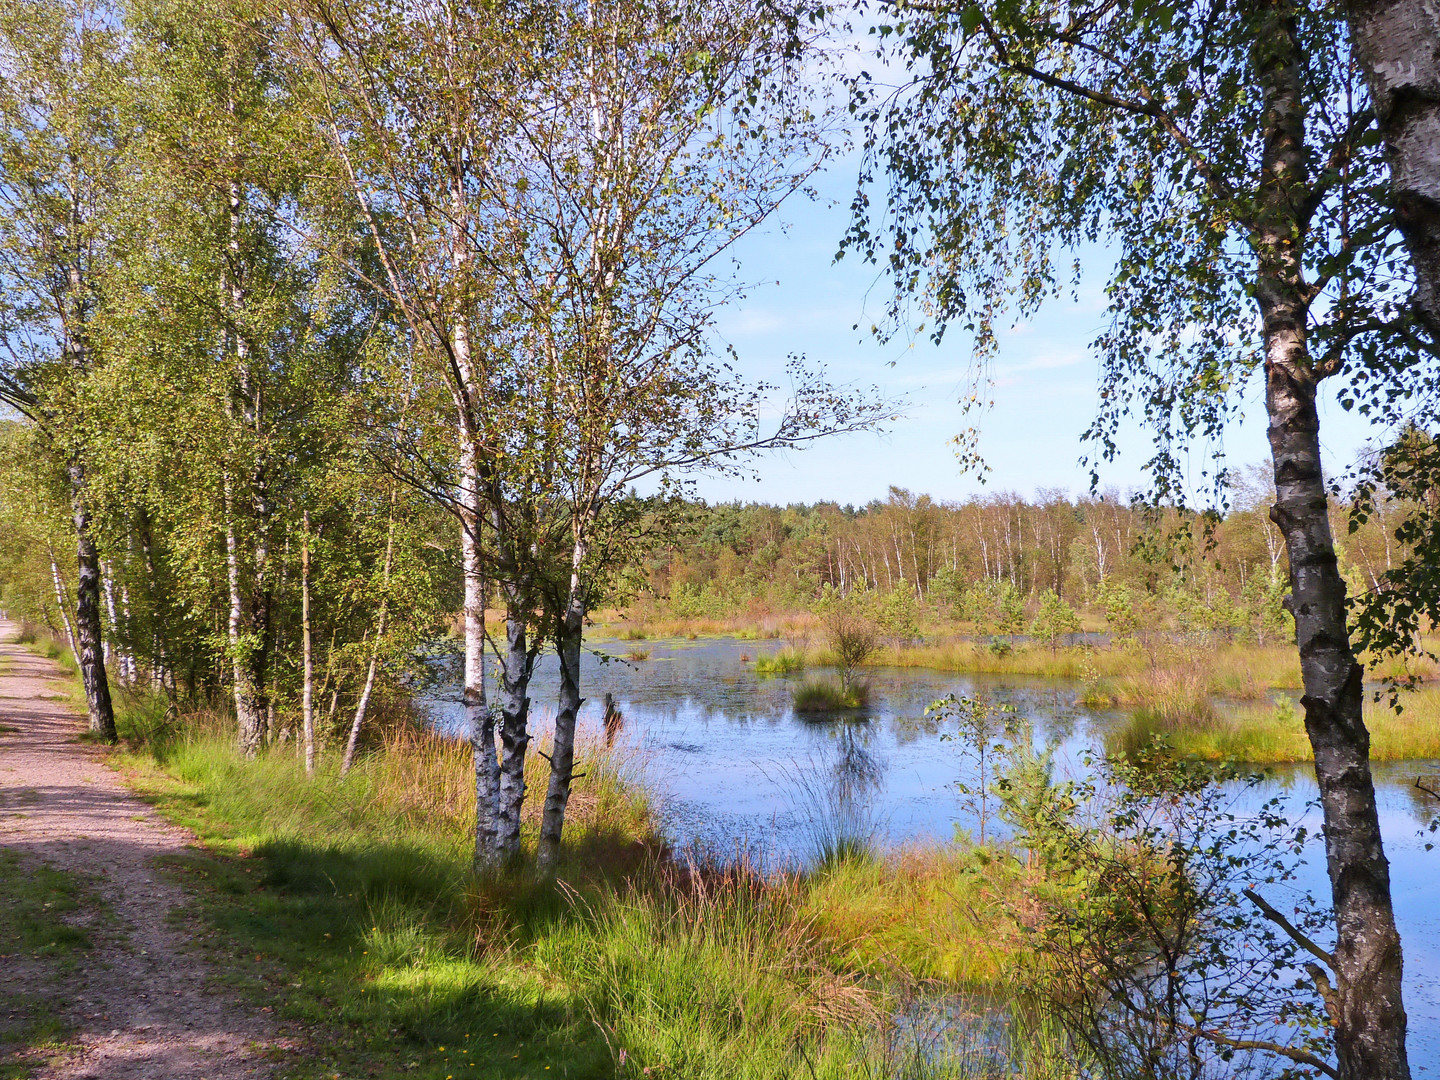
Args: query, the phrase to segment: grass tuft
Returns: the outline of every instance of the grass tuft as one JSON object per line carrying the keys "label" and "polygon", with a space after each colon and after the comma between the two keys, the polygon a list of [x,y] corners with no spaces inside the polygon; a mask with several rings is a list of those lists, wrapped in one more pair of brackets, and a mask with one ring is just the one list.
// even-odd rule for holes
{"label": "grass tuft", "polygon": [[870,693],[868,685],[859,682],[846,687],[836,680],[816,677],[806,679],[794,687],[792,696],[794,709],[797,713],[812,714],[832,713],[863,708],[869,703]]}
{"label": "grass tuft", "polygon": [[792,647],[786,647],[774,653],[756,658],[754,669],[757,675],[766,676],[788,676],[803,671],[806,666],[806,658],[803,651]]}

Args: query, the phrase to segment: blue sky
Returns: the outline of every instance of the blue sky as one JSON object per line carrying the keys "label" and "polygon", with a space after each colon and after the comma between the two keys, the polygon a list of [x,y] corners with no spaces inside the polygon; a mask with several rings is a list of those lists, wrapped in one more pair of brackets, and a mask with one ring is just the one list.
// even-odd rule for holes
{"label": "blue sky", "polygon": [[[843,159],[819,179],[820,201],[793,200],[782,209],[787,230],[774,227],[746,238],[734,251],[742,281],[767,280],[720,314],[719,331],[737,349],[743,373],[776,380],[791,352],[825,363],[837,381],[878,386],[910,400],[909,411],[885,433],[838,437],[803,451],[765,458],[753,479],[701,478],[698,493],[708,500],[742,499],[784,504],[828,499],[857,504],[884,496],[891,483],[946,500],[1010,489],[1029,496],[1039,487],[1061,487],[1076,495],[1088,489],[1088,472],[1080,467],[1081,434],[1095,414],[1098,368],[1089,344],[1103,327],[1106,261],[1103,250],[1085,260],[1079,303],[1066,298],[1051,301],[1032,322],[1004,331],[992,370],[994,408],[980,417],[981,449],[991,469],[985,482],[960,472],[949,440],[970,422],[957,403],[969,386],[970,340],[961,333],[951,334],[939,348],[928,341],[879,343],[866,330],[884,311],[890,285],[852,255],[837,264],[833,257],[847,225],[854,164]],[[1267,460],[1263,403],[1257,379],[1244,396],[1244,418],[1226,434],[1226,449],[1232,466]],[[1332,403],[1322,403],[1321,423],[1329,470],[1350,465],[1365,435],[1361,423]],[[1143,486],[1149,441],[1136,429],[1123,438],[1121,457],[1101,470],[1101,485],[1125,491]]]}

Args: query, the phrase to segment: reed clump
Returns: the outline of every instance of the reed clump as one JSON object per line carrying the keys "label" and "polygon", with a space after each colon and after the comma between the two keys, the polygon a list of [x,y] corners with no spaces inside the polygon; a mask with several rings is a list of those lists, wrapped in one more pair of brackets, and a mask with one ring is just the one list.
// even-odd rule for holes
{"label": "reed clump", "polygon": [[798,714],[824,714],[864,708],[869,704],[870,690],[866,683],[854,682],[847,686],[838,680],[824,677],[806,678],[796,685],[792,693],[793,707]]}
{"label": "reed clump", "polygon": [[754,669],[757,675],[766,676],[787,676],[804,671],[807,665],[806,653],[801,649],[792,647],[785,647],[776,652],[756,658]]}

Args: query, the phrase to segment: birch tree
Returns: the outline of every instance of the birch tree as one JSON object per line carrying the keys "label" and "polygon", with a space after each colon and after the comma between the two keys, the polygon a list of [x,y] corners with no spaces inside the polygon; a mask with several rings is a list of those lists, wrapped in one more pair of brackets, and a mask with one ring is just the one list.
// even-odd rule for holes
{"label": "birch tree", "polygon": [[[523,12],[467,3],[334,6],[326,3],[296,4],[285,43],[316,129],[330,149],[333,177],[329,220],[295,223],[296,233],[345,260],[357,282],[384,299],[397,329],[398,360],[372,369],[376,382],[392,401],[406,400],[408,409],[380,409],[370,427],[373,449],[397,476],[450,511],[458,522],[463,586],[463,697],[474,755],[476,795],[475,866],[480,869],[517,854],[529,701],[526,692],[540,644],[530,631],[536,612],[532,588],[537,542],[525,523],[535,518],[534,479],[544,474],[544,446],[533,438],[526,362],[511,297],[497,291],[495,266],[514,258],[524,242],[499,212],[495,191],[514,180],[497,165],[493,148],[525,113],[525,88],[536,73],[530,26]],[[486,590],[492,581],[503,592],[506,615],[498,725],[486,695]]]}
{"label": "birch tree", "polygon": [[[115,351],[128,357],[128,381],[117,396],[133,404],[128,418],[157,452],[147,463],[157,471],[182,469],[184,481],[157,475],[155,483],[180,497],[154,499],[153,513],[170,516],[196,565],[223,559],[228,661],[241,749],[252,756],[265,742],[274,705],[275,598],[283,537],[298,530],[301,508],[293,506],[305,412],[313,400],[318,316],[308,295],[316,268],[286,249],[273,209],[294,194],[305,159],[305,142],[295,139],[267,43],[266,12],[254,5],[196,0],[158,0],[132,4],[128,12],[137,43],[137,76],[131,108],[144,135],[131,152],[125,293],[109,316]],[[167,417],[149,406],[167,396],[174,412]]]}
{"label": "birch tree", "polygon": [[575,729],[581,704],[580,661],[586,615],[633,550],[641,515],[627,493],[647,483],[663,497],[680,489],[693,470],[741,468],[757,452],[872,425],[894,408],[870,396],[836,391],[819,368],[791,361],[787,387],[741,379],[716,347],[714,315],[741,287],[717,262],[738,239],[768,220],[823,162],[832,132],[825,103],[809,93],[801,65],[819,59],[799,9],[740,1],[714,3],[605,1],[554,6],[541,58],[545,78],[527,91],[534,105],[500,149],[514,182],[496,191],[506,219],[517,222],[526,240],[525,258],[495,267],[520,311],[532,362],[531,392],[541,405],[530,421],[543,430],[553,471],[544,493],[561,511],[541,549],[565,553],[539,580],[562,675],[537,856],[541,872],[555,871],[573,774]]}
{"label": "birch tree", "polygon": [[[1107,291],[1109,326],[1094,343],[1103,369],[1099,417],[1088,433],[1097,460],[1113,454],[1118,424],[1134,415],[1156,432],[1157,452],[1150,465],[1159,493],[1184,498],[1181,456],[1190,446],[1213,449],[1248,385],[1263,385],[1276,494],[1271,516],[1284,538],[1303,679],[1306,728],[1314,749],[1337,937],[1314,984],[1334,1027],[1333,1075],[1349,1078],[1408,1078],[1401,959],[1362,716],[1363,670],[1356,659],[1329,518],[1317,404],[1324,385],[1345,405],[1388,418],[1387,404],[1433,382],[1433,339],[1411,314],[1409,270],[1398,244],[1371,102],[1335,5],[1270,0],[1255,4],[886,4],[880,32],[910,80],[894,91],[861,84],[871,135],[850,245],[888,264],[902,290],[894,313],[905,315],[904,294],[921,289],[928,322],[940,328],[959,321],[989,346],[995,317],[1013,297],[1029,313],[1065,279],[1054,249],[1103,240],[1118,253]],[[1256,1047],[1256,1033],[1209,1032],[1211,1054],[1225,1055],[1229,1037]],[[881,181],[887,225],[875,225],[870,179]],[[1224,484],[1224,468],[1209,471],[1209,481]]]}

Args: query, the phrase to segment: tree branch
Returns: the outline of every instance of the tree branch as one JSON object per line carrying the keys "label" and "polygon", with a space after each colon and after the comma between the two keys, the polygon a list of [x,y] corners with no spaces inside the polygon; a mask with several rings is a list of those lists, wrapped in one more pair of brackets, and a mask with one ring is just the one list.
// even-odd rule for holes
{"label": "tree branch", "polygon": [[1335,970],[1336,962],[1334,955],[1323,949],[1311,939],[1300,931],[1282,914],[1255,891],[1249,888],[1242,890],[1243,895],[1259,908],[1265,917],[1279,926],[1296,943],[1326,964],[1331,970]]}

